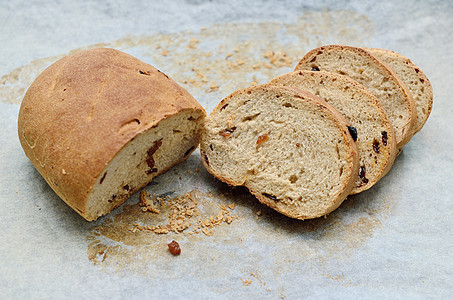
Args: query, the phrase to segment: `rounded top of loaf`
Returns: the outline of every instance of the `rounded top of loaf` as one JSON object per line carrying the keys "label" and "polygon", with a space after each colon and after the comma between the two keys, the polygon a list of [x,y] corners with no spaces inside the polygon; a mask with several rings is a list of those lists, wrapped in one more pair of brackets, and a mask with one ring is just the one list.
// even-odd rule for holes
{"label": "rounded top of loaf", "polygon": [[21,104],[18,121],[19,138],[26,154],[41,174],[62,199],[78,199],[76,203],[69,204],[79,210],[83,208],[86,197],[99,174],[119,150],[138,135],[148,129],[157,126],[159,121],[184,110],[204,110],[198,102],[185,90],[166,75],[155,68],[123,52],[113,49],[99,48],[79,52],[61,59],[50,66],[39,75],[29,88]]}

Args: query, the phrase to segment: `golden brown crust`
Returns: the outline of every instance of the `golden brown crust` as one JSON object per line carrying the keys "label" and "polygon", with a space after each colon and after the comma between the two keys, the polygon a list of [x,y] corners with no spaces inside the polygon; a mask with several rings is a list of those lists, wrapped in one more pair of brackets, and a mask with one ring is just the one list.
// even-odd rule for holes
{"label": "golden brown crust", "polygon": [[19,138],[25,153],[39,172],[61,198],[80,213],[84,213],[87,196],[100,173],[117,152],[136,136],[146,130],[158,125],[159,121],[184,110],[204,110],[191,95],[166,75],[153,67],[125,53],[112,49],[101,48],[80,52],[57,61],[38,76],[28,90],[21,104],[18,121]]}
{"label": "golden brown crust", "polygon": [[410,116],[408,123],[405,124],[402,131],[402,135],[401,139],[397,141],[397,148],[401,148],[408,143],[414,134],[415,134],[414,129],[416,125],[417,119],[415,104],[412,95],[407,87],[396,74],[391,67],[390,67],[384,62],[369,52],[362,48],[343,45],[326,45],[314,49],[308,52],[299,62],[295,69],[295,70],[304,69],[303,66],[310,62],[316,56],[325,51],[332,51],[336,50],[353,52],[367,58],[388,75],[388,79],[394,81],[402,95],[404,95],[407,108]]}

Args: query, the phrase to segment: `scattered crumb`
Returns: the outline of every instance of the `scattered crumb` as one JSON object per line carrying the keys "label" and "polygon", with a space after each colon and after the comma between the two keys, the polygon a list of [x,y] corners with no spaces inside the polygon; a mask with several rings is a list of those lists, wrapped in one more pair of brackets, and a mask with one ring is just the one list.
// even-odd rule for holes
{"label": "scattered crumb", "polygon": [[149,193],[148,193],[143,189],[140,193],[140,204],[138,204],[142,207],[142,211],[145,212],[147,211],[158,214],[160,213],[155,204],[153,200],[148,197],[150,197]]}
{"label": "scattered crumb", "polygon": [[248,286],[253,282],[251,280],[247,279],[243,280],[245,279],[241,279],[242,281],[243,286]]}
{"label": "scattered crumb", "polygon": [[[204,219],[199,217],[199,210],[197,207],[198,203],[196,199],[195,193],[190,192],[171,199],[167,196],[166,197],[152,196],[143,189],[140,194],[140,204],[143,212],[150,212],[159,214],[165,206],[169,208],[168,221],[166,224],[150,226],[151,225],[141,225],[135,222],[131,231],[134,232],[143,231],[152,232],[156,234],[166,234],[171,232],[180,233],[192,226],[192,231],[186,231],[190,234],[201,233],[211,237],[214,233],[213,228],[224,223],[230,224],[238,217],[230,215],[228,208],[233,209],[235,205],[231,204],[227,206],[221,205],[220,210],[216,215],[212,215]],[[195,217],[198,217],[195,222]]]}

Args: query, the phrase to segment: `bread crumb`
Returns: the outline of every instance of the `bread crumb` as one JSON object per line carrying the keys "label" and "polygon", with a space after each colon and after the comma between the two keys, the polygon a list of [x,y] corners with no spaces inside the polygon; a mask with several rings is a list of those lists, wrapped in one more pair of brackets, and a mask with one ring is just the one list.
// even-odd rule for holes
{"label": "bread crumb", "polygon": [[213,231],[211,230],[207,230],[209,229],[205,228],[203,229],[202,230],[202,231],[205,235],[210,236],[214,235],[213,234]]}
{"label": "bread crumb", "polygon": [[148,211],[154,213],[159,214],[160,212],[155,205],[153,201],[154,200],[149,199],[150,195],[143,189],[140,193],[140,204],[138,205],[142,206],[142,211],[144,212]]}
{"label": "bread crumb", "polygon": [[251,280],[247,279],[243,280],[245,279],[241,279],[242,281],[243,286],[248,286],[253,282]]}
{"label": "bread crumb", "polygon": [[231,203],[231,204],[227,206],[232,210],[234,210],[234,209],[236,205],[235,203]]}
{"label": "bread crumb", "polygon": [[199,215],[198,203],[196,199],[201,196],[194,192],[190,192],[171,199],[167,196],[152,196],[143,189],[140,193],[140,205],[143,212],[151,212],[159,214],[165,208],[169,210],[168,217],[168,222],[164,224],[152,226],[144,225],[140,225],[137,223],[133,223],[132,232],[144,231],[148,232],[152,232],[156,234],[166,234],[172,232],[177,233],[181,233],[192,226],[192,231],[187,231],[188,234],[197,234],[201,232],[208,236],[214,235],[213,228],[223,223],[230,224],[238,217],[231,216],[228,208],[234,208],[234,204],[220,206],[220,211],[215,215],[211,215],[204,219],[198,218],[197,222],[199,226],[193,226],[192,218]]}

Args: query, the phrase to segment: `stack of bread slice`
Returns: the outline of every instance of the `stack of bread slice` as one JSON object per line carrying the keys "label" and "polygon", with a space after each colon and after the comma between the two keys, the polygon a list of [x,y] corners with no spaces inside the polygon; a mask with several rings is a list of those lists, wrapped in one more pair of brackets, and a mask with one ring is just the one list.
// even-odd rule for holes
{"label": "stack of bread slice", "polygon": [[359,193],[372,187],[389,171],[398,152],[425,123],[431,111],[433,98],[432,87],[423,72],[407,58],[393,51],[369,48],[361,48],[339,45],[330,45],[314,49],[306,54],[297,65],[295,71],[276,78],[268,84],[251,87],[234,92],[220,102],[207,119],[201,135],[200,149],[203,163],[207,170],[219,179],[229,184],[246,186],[259,201],[292,218],[307,219],[323,216],[337,208],[348,195]]}

